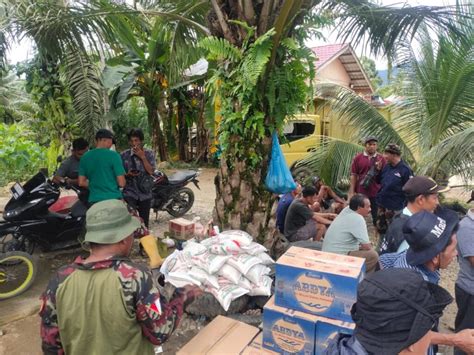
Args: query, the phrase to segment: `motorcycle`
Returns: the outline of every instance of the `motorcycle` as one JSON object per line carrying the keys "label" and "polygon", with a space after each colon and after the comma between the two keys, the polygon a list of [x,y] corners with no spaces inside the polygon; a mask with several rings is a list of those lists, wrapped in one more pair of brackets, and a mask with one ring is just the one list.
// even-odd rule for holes
{"label": "motorcycle", "polygon": [[200,190],[199,183],[197,178],[200,173],[199,171],[183,170],[185,171],[179,171],[168,177],[166,174],[157,171],[153,174],[154,180],[152,190],[153,197],[151,206],[156,213],[159,211],[165,211],[175,218],[180,217],[190,210],[194,202],[195,197],[193,191],[185,185],[191,182]]}
{"label": "motorcycle", "polygon": [[[80,239],[85,232],[85,222],[86,206],[75,196],[60,197],[60,186],[52,182],[43,172],[39,172],[23,185],[17,183],[11,188],[12,197],[5,207],[3,215],[4,220],[0,222],[0,252],[22,251],[32,254],[37,244],[44,251],[50,251],[80,246]],[[79,195],[79,189],[73,186],[68,186],[73,190]]]}

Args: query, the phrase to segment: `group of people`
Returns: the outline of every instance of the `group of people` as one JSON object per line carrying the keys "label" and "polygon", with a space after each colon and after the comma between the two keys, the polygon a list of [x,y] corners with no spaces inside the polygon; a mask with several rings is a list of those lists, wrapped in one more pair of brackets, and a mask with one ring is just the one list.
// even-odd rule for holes
{"label": "group of people", "polygon": [[[456,332],[474,328],[474,208],[470,209],[460,223],[457,212],[439,206],[439,194],[448,190],[440,186],[432,179],[425,176],[413,176],[412,170],[401,158],[401,149],[395,144],[387,144],[383,155],[377,152],[378,142],[375,136],[365,138],[365,150],[353,159],[351,169],[351,180],[347,202],[322,183],[319,177],[313,178],[310,185],[303,188],[299,185],[294,191],[281,197],[277,210],[277,226],[290,243],[309,239],[323,251],[365,258],[366,273],[370,274],[397,275],[392,269],[403,269],[408,280],[413,271],[419,275],[417,283],[424,281],[437,286],[440,280],[440,269],[446,269],[458,255],[460,270],[456,283],[455,294],[458,311],[455,322]],[[382,351],[374,352],[367,345],[364,352],[354,351],[358,347],[365,348],[359,332],[350,340],[343,338],[338,344],[340,350],[352,344],[352,352],[346,349],[344,354],[386,353]],[[373,276],[388,289],[404,282],[391,276]],[[370,217],[378,237],[378,245],[374,247],[369,237],[367,221]],[[395,299],[412,306],[414,301],[408,302],[404,297],[417,296],[402,292],[411,288],[405,285]],[[377,340],[382,334],[374,331],[371,345],[384,346]],[[459,344],[455,354],[463,354],[464,346]],[[395,297],[394,293],[386,291],[382,297]],[[386,313],[390,314],[390,308],[381,307]],[[369,324],[361,318],[361,327]],[[429,329],[436,330],[437,321]],[[435,348],[429,347],[429,353],[434,353]],[[415,307],[412,312],[423,312]],[[430,344],[438,344],[433,339]]]}
{"label": "group of people", "polygon": [[[64,161],[57,171],[53,181],[76,185],[88,191],[87,203],[85,244],[91,250],[87,258],[79,257],[71,264],[60,268],[52,278],[41,298],[42,305],[40,310],[42,347],[45,354],[155,354],[154,346],[162,344],[177,326],[182,316],[184,307],[200,293],[199,288],[189,286],[175,290],[171,296],[165,297],[158,280],[159,273],[158,269],[162,262],[155,238],[148,231],[151,191],[144,186],[146,177],[151,175],[155,168],[154,153],[143,148],[144,135],[141,129],[132,129],[128,135],[130,148],[120,154],[110,148],[115,144],[114,134],[106,129],[99,129],[95,137],[95,149],[88,150],[88,142],[81,138],[73,141],[71,157]],[[139,238],[141,244],[149,257],[150,269],[134,263],[128,258],[135,238]]]}

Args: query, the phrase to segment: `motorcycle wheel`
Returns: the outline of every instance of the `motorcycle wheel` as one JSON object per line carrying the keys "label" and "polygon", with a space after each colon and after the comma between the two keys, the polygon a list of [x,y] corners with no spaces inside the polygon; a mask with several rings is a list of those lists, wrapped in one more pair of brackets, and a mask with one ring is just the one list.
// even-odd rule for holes
{"label": "motorcycle wheel", "polygon": [[16,251],[25,252],[32,255],[36,246],[34,242],[22,236],[18,238],[14,237],[11,233],[0,235],[0,252],[3,253],[12,252]]}
{"label": "motorcycle wheel", "polygon": [[0,300],[2,300],[16,296],[26,291],[33,283],[35,279],[37,267],[36,266],[36,260],[29,254],[23,252],[15,251],[0,255]]}
{"label": "motorcycle wheel", "polygon": [[182,216],[189,211],[192,206],[194,202],[194,194],[192,190],[188,188],[185,187],[181,188],[172,195],[172,201],[168,205],[166,209],[169,214],[177,218]]}

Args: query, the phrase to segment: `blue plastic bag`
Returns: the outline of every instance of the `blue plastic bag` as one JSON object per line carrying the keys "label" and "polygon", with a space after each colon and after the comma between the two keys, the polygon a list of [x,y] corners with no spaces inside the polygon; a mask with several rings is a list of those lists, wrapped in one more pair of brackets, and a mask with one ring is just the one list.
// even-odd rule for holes
{"label": "blue plastic bag", "polygon": [[287,165],[281,149],[279,143],[278,137],[275,131],[272,138],[272,144],[271,157],[268,172],[265,180],[265,184],[268,190],[276,194],[284,194],[292,191],[296,188],[296,184]]}

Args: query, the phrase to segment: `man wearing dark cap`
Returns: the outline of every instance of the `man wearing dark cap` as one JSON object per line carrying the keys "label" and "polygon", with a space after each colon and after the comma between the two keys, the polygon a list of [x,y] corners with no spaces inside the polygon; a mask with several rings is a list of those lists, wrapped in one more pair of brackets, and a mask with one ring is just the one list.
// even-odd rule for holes
{"label": "man wearing dark cap", "polygon": [[408,249],[408,244],[404,239],[403,230],[403,226],[408,218],[414,214],[421,211],[434,212],[439,205],[438,194],[447,191],[448,188],[439,186],[433,179],[425,176],[416,176],[408,180],[409,181],[401,188],[406,197],[407,201],[407,206],[403,209],[401,213],[396,214],[385,235],[380,250],[380,254],[388,253],[401,252]]}
{"label": "man wearing dark cap", "polygon": [[416,213],[408,219],[403,227],[404,236],[409,245],[408,250],[398,253],[390,253],[382,255],[379,260],[383,269],[388,268],[410,268],[419,272],[425,280],[433,283],[438,284],[440,276],[439,269],[446,269],[452,261],[457,255],[456,245],[457,245],[456,231],[459,221],[457,214],[453,211],[446,209],[438,210],[438,215],[424,211]]}
{"label": "man wearing dark cap", "polygon": [[86,153],[80,160],[79,179],[79,186],[84,187],[88,187],[89,191],[89,203],[94,203],[105,200],[112,199],[122,199],[122,193],[119,189],[124,187],[126,183],[125,176],[125,172],[120,155],[116,152],[110,149],[114,143],[114,137],[112,132],[106,129],[99,129],[96,134],[95,138],[96,142],[96,148]]}
{"label": "man wearing dark cap", "polygon": [[375,225],[377,216],[376,196],[381,186],[377,183],[376,178],[385,165],[385,158],[377,152],[378,140],[375,136],[369,136],[364,139],[364,152],[357,154],[352,161],[350,186],[348,194],[348,201],[356,193],[361,193],[368,197],[371,203],[371,212],[373,224]]}
{"label": "man wearing dark cap", "polygon": [[356,326],[353,335],[340,334],[330,343],[324,354],[329,355],[418,355],[425,354],[431,349],[430,345],[437,345],[458,346],[469,352],[474,351],[474,330],[470,329],[454,334],[443,334],[432,331],[433,327],[438,321],[447,305],[452,302],[452,297],[445,289],[425,281],[417,271],[406,269],[387,269],[369,275],[359,284],[357,294],[357,302],[353,305],[351,313]]}
{"label": "man wearing dark cap", "polygon": [[166,341],[179,322],[183,312],[183,306],[201,292],[196,286],[177,289],[169,301],[154,286],[150,272],[143,266],[135,264],[128,258],[133,242],[133,234],[141,225],[140,221],[129,213],[123,201],[117,200],[109,200],[95,203],[88,211],[86,217],[87,232],[84,241],[90,245],[90,256],[84,259],[79,257],[71,264],[60,268],[50,281],[41,297],[42,305],[40,310],[42,347],[45,354],[68,354],[72,355],[93,354],[155,354],[154,347]]}
{"label": "man wearing dark cap", "polygon": [[377,222],[376,224],[377,230],[381,235],[385,234],[395,214],[400,212],[405,206],[405,197],[402,188],[409,179],[413,177],[413,173],[409,166],[401,158],[401,152],[400,148],[397,144],[389,143],[384,150],[384,156],[387,162],[381,172],[377,177],[377,182],[380,182],[381,187],[376,196],[377,210]]}

